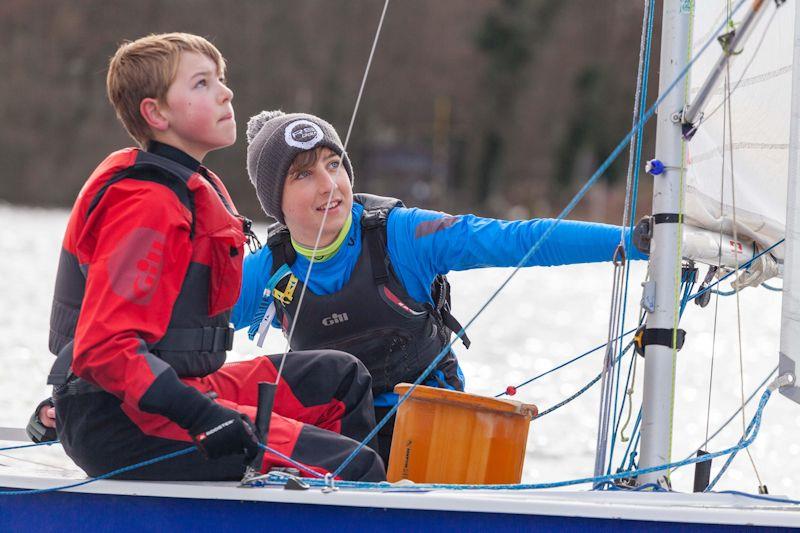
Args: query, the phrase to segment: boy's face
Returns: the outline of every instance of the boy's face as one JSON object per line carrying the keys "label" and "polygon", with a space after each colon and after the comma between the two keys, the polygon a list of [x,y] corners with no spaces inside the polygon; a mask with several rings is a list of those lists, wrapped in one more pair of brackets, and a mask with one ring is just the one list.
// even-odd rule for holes
{"label": "boy's face", "polygon": [[168,122],[168,128],[163,137],[164,142],[174,145],[201,161],[209,151],[232,145],[236,139],[236,125],[232,103],[233,92],[223,83],[214,60],[198,52],[182,52],[175,79],[168,89],[162,109],[162,113]]}
{"label": "boy's face", "polygon": [[285,181],[282,199],[282,208],[285,221],[294,239],[300,243],[309,247],[314,245],[324,216],[325,221],[320,242],[321,247],[327,246],[335,240],[351,211],[353,199],[352,189],[349,176],[346,171],[339,156],[327,148],[323,148],[313,166],[301,172],[290,172]]}

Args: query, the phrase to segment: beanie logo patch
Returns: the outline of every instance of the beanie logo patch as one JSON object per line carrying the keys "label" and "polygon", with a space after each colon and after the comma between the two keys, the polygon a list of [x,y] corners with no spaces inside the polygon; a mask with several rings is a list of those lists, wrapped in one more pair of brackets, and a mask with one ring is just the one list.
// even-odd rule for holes
{"label": "beanie logo patch", "polygon": [[305,150],[313,149],[324,137],[322,129],[317,124],[304,119],[294,121],[287,125],[285,129],[285,141],[288,145]]}

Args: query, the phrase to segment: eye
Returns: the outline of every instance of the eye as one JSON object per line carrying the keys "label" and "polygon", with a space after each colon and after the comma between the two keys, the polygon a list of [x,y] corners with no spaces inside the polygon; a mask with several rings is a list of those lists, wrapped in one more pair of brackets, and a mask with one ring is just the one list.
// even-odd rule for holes
{"label": "eye", "polygon": [[307,169],[296,173],[294,179],[296,180],[300,180],[309,177],[312,173],[310,169]]}
{"label": "eye", "polygon": [[204,78],[202,79],[201,79],[196,83],[194,87],[196,88],[205,87],[207,86],[207,82],[205,78]]}
{"label": "eye", "polygon": [[222,85],[226,85],[227,87],[227,79],[225,77],[222,77],[218,78],[218,80]]}
{"label": "eye", "polygon": [[338,160],[334,160],[329,163],[330,168],[334,169],[338,169],[340,167],[341,163],[342,162]]}

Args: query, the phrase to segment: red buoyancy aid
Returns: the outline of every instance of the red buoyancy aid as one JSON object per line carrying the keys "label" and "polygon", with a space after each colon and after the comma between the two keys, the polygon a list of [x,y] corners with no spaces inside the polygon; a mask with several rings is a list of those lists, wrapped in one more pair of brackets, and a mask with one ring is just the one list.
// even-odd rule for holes
{"label": "red buoyancy aid", "polygon": [[[191,169],[168,157],[129,147],[113,153],[100,164],[83,187],[74,205],[64,238],[58,269],[50,323],[50,351],[67,360],[67,367],[51,374],[49,383],[65,382],[72,356],[72,341],[78,334],[81,353],[92,347],[99,365],[101,359],[119,359],[122,368],[114,369],[108,383],[97,383],[110,392],[120,394],[130,371],[125,365],[141,355],[146,361],[139,365],[148,376],[143,376],[134,397],[142,395],[165,362],[181,377],[204,376],[221,368],[232,342],[233,331],[229,326],[230,311],[239,294],[245,233],[249,228],[249,221],[238,214],[226,189],[217,176],[202,167]],[[128,317],[135,316],[132,325],[106,313],[93,301],[85,299],[90,266],[99,255],[103,257],[101,272],[93,273],[92,282],[101,284],[103,297],[124,306]],[[151,228],[159,217],[162,226],[186,228],[190,240],[179,252],[165,247],[165,235]],[[147,212],[136,219],[138,211],[127,211],[125,217],[114,219],[114,209],[137,195],[146,195]],[[139,346],[132,348],[109,338],[109,331],[137,331]],[[111,224],[124,224],[119,241],[98,243],[98,233]],[[192,253],[185,271],[169,272],[170,258],[189,249]],[[162,296],[159,284],[179,288],[177,295]],[[102,320],[102,325],[87,319],[78,321],[85,312]],[[114,351],[130,351],[128,362]],[[147,331],[138,330],[137,324],[148,324]],[[92,361],[82,361],[80,367],[92,366]],[[151,323],[163,323],[163,327],[150,328]]]}

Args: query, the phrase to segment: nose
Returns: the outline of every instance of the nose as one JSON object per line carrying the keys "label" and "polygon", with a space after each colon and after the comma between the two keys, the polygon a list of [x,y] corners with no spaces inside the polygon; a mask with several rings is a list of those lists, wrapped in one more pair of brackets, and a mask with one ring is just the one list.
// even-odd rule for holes
{"label": "nose", "polygon": [[220,93],[221,97],[221,101],[224,103],[228,102],[232,100],[234,95],[233,90],[223,83],[221,85],[221,89]]}
{"label": "nose", "polygon": [[338,189],[335,179],[335,173],[330,170],[325,162],[320,160],[316,163],[314,175],[319,177],[318,181],[318,185],[322,194],[330,194],[331,188]]}

